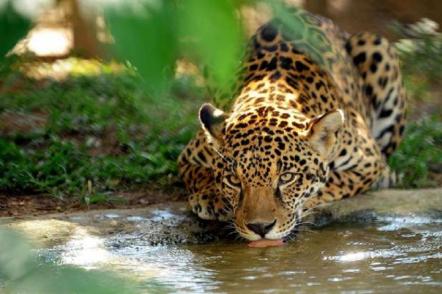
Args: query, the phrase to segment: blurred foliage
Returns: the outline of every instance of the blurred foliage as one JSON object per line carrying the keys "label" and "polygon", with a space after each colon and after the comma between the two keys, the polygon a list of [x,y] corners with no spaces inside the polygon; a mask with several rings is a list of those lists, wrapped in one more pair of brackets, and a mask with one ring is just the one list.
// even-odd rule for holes
{"label": "blurred foliage", "polygon": [[177,53],[176,20],[176,14],[173,1],[128,1],[115,8],[106,10],[106,16],[115,41],[114,46],[118,55],[122,56],[134,64],[145,79],[149,90],[156,92],[157,95],[164,91],[168,83],[172,80]]}
{"label": "blurred foliage", "polygon": [[244,46],[242,29],[236,11],[241,1],[223,0],[211,1],[199,0],[166,1],[156,0],[147,1],[130,1],[105,9],[106,18],[115,41],[114,46],[119,56],[133,63],[145,79],[148,89],[158,95],[162,94],[170,85],[174,71],[175,62],[178,57],[187,57],[203,67],[209,72],[209,82],[214,88],[221,89],[229,88],[233,81],[233,74],[239,67],[239,62]]}
{"label": "blurred foliage", "polygon": [[296,40],[296,49],[307,55],[320,66],[325,69],[330,69],[330,61],[326,59],[326,55],[330,52],[331,43],[325,36],[322,31],[317,29],[316,22],[311,20],[309,14],[299,8],[286,6],[282,1],[267,1],[275,16],[277,14],[278,21],[282,23],[285,29],[285,33],[288,34],[291,39]]}
{"label": "blurred foliage", "polygon": [[420,73],[425,74],[425,77],[431,81],[439,81],[442,77],[442,34],[438,32],[439,26],[437,23],[429,19],[424,18],[420,21],[411,25],[403,25],[396,23],[393,28],[402,38],[403,38],[396,43],[396,48],[402,60],[402,71],[406,74],[416,74]]}
{"label": "blurred foliage", "polygon": [[12,1],[8,1],[5,3],[0,3],[0,37],[0,67],[4,61],[5,55],[14,47],[18,40],[19,40],[25,36],[29,30],[31,25],[31,21],[17,12],[16,9],[14,9]]}
{"label": "blurred foliage", "polygon": [[0,228],[0,293],[31,293],[40,294],[77,293],[93,294],[106,293],[139,293],[136,283],[127,279],[122,279],[112,274],[94,270],[85,270],[71,266],[63,266],[52,264],[44,263],[31,251],[31,247],[24,237],[15,232]]}
{"label": "blurred foliage", "polygon": [[[16,60],[16,56],[6,56],[14,47],[21,38],[25,37],[29,30],[31,26],[31,21],[27,18],[18,13],[17,13],[16,9],[14,9],[12,1],[7,1],[0,4],[0,77],[7,73]],[[0,89],[3,81],[0,80]]]}
{"label": "blurred foliage", "polygon": [[407,126],[403,140],[398,149],[391,157],[389,161],[390,166],[402,176],[401,185],[407,188],[417,188],[438,185],[429,179],[429,173],[432,165],[439,168],[442,166],[442,121],[432,118],[427,118],[417,122],[410,122]]}
{"label": "blurred foliage", "polygon": [[424,100],[428,98],[429,90],[434,85],[441,85],[442,73],[442,34],[438,32],[439,26],[437,23],[429,19],[425,18],[415,24],[407,25],[396,23],[392,26],[393,30],[402,38],[396,44],[396,49],[401,60],[401,69],[403,74],[405,85],[411,98],[419,100]]}
{"label": "blurred foliage", "polygon": [[180,37],[183,41],[184,55],[198,61],[206,67],[214,84],[222,88],[228,88],[231,84],[235,82],[233,73],[239,68],[244,46],[242,27],[236,14],[239,1],[223,0],[216,1],[196,0],[184,0],[179,3],[178,15],[180,16],[178,21]]}

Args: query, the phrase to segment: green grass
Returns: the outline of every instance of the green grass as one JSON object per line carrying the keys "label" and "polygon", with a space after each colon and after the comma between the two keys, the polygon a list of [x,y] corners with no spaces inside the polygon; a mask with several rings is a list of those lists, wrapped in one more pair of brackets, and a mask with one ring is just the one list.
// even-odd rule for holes
{"label": "green grass", "polygon": [[[14,80],[20,81],[20,91],[4,91],[0,96],[0,112],[18,113],[25,117],[30,114],[44,116],[47,124],[24,132],[13,132],[0,138],[0,190],[9,193],[48,193],[58,197],[77,196],[90,203],[104,201],[113,191],[147,185],[153,181],[157,183],[165,182],[170,175],[176,175],[176,158],[193,133],[197,126],[196,114],[198,105],[203,101],[203,92],[195,84],[191,77],[184,76],[174,82],[172,94],[166,97],[149,97],[140,83],[140,78],[129,69],[125,69],[116,73],[107,72],[105,64],[94,75],[74,74],[62,82],[47,80],[39,82],[28,79],[17,73],[13,73],[6,79],[13,90]],[[179,95],[192,97],[185,99],[175,97]]]}
{"label": "green grass", "polygon": [[410,122],[406,129],[404,138],[398,149],[389,160],[389,165],[403,177],[400,185],[405,188],[413,188],[428,187],[438,185],[429,179],[429,174],[431,166],[442,165],[442,122],[434,118],[428,118],[418,122]]}

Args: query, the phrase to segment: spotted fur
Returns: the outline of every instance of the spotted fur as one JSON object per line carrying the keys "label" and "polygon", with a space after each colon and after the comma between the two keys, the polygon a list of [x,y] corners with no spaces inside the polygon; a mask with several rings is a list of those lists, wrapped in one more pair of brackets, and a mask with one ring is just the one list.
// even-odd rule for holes
{"label": "spotted fur", "polygon": [[391,177],[386,161],[399,144],[404,126],[405,95],[397,59],[393,49],[386,39],[371,33],[365,33],[349,36],[340,30],[329,20],[301,12],[305,22],[310,26],[304,31],[322,41],[318,48],[313,48],[276,21],[262,26],[251,40],[250,53],[244,64],[241,89],[229,111],[224,112],[207,103],[199,110],[202,129],[183,151],[179,158],[179,170],[189,192],[189,202],[194,212],[204,219],[232,220],[238,233],[248,240],[284,238],[299,224],[305,212],[321,204],[354,196],[369,189],[375,183]]}

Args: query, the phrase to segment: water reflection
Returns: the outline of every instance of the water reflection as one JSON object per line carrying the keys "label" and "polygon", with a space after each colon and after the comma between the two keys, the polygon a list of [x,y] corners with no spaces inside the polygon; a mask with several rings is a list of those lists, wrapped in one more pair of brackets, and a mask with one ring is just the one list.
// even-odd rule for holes
{"label": "water reflection", "polygon": [[243,243],[232,243],[188,246],[158,247],[147,246],[146,241],[133,235],[117,235],[103,242],[89,237],[83,238],[89,242],[81,243],[74,240],[52,252],[53,256],[58,256],[60,263],[71,263],[87,267],[102,267],[131,275],[150,283],[152,278],[172,291],[200,293],[211,292],[220,292],[275,293],[348,291],[369,292],[404,291],[416,293],[421,292],[437,292],[442,286],[442,255],[441,251],[442,237],[439,224],[434,223],[410,223],[406,226],[402,225],[395,230],[385,229],[385,225],[359,226],[350,226],[338,225],[311,232],[303,232],[298,238],[287,246],[276,248],[249,248]]}

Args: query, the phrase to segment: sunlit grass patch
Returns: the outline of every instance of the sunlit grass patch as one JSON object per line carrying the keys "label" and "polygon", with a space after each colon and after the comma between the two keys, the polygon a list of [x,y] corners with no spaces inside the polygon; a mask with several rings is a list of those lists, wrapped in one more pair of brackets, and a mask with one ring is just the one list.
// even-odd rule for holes
{"label": "sunlit grass patch", "polygon": [[76,195],[88,202],[106,201],[110,192],[146,184],[176,174],[176,158],[197,127],[196,111],[204,96],[204,92],[193,77],[183,74],[173,81],[171,94],[161,97],[150,97],[140,83],[141,78],[131,69],[124,70],[122,65],[115,71],[103,64],[101,72],[98,64],[94,63],[94,74],[75,71],[62,80],[47,78],[38,80],[21,76],[20,90],[0,92],[0,116],[8,120],[0,129],[3,134],[0,143],[0,190],[15,193],[47,193],[60,197]]}

